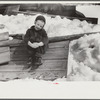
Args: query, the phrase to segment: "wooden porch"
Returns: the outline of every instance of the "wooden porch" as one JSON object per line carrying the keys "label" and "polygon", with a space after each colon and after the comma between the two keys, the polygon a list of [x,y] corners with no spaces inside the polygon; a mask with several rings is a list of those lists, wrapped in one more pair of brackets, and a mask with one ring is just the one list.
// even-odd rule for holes
{"label": "wooden porch", "polygon": [[[25,44],[24,46],[23,40],[15,39],[14,39],[9,42],[10,46],[10,62],[5,64],[0,65],[0,81],[5,81],[17,79],[21,79],[30,78],[37,79],[50,80],[52,81],[58,78],[67,77],[67,65],[68,51],[69,41],[63,41],[59,42],[49,43],[49,47],[46,53],[42,56],[43,60],[43,65],[39,66],[40,67],[32,72],[29,72],[29,69],[22,69],[26,66],[27,66],[28,55],[26,49]],[[2,59],[1,57],[0,59]]]}

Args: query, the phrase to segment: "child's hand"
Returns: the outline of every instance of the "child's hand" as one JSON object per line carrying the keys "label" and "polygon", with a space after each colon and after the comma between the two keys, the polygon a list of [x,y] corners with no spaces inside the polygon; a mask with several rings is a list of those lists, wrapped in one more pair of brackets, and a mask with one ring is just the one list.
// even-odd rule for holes
{"label": "child's hand", "polygon": [[38,48],[39,46],[43,46],[44,45],[43,42],[38,42],[40,43],[36,42],[34,43],[32,43],[32,48]]}
{"label": "child's hand", "polygon": [[31,43],[29,40],[28,45],[33,48],[38,48],[39,46],[43,46],[44,45],[43,42],[38,42],[40,43],[37,42]]}
{"label": "child's hand", "polygon": [[39,47],[38,43],[32,43],[32,48],[38,48]]}
{"label": "child's hand", "polygon": [[43,46],[44,45],[43,42],[39,42],[38,44],[39,46]]}
{"label": "child's hand", "polygon": [[37,42],[33,43],[32,44],[29,40],[28,45],[33,48],[38,48],[39,46]]}

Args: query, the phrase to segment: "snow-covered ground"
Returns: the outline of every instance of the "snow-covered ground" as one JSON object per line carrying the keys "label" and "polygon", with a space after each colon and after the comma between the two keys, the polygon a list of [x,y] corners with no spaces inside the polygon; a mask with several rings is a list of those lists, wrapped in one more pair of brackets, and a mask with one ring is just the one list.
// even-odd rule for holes
{"label": "snow-covered ground", "polygon": [[[60,79],[58,82],[57,80],[52,82],[48,81],[36,80],[31,79],[28,79],[24,80],[17,80],[5,82],[0,82],[0,90],[1,90],[0,94],[0,98],[20,98],[24,99],[28,98],[35,99],[35,98],[42,99],[44,98],[49,99],[67,99],[65,98],[71,99],[69,98],[74,99],[83,98],[87,99],[91,99],[95,98],[100,99],[100,94],[99,96],[100,88],[100,82],[70,82],[64,81],[67,79]],[[99,15],[100,10],[100,6],[79,6],[78,5],[77,10],[80,11],[85,14],[86,17],[98,17],[99,19],[100,20],[100,13]],[[99,22],[97,23],[100,23],[100,21]]]}
{"label": "snow-covered ground", "polygon": [[68,81],[68,77],[71,82],[71,80],[74,81],[100,81],[100,61],[99,57],[100,53],[99,47],[100,49],[100,35],[99,33],[97,34],[86,35],[76,40],[71,41],[69,47],[69,51],[68,66],[68,73],[67,79]]}
{"label": "snow-covered ground", "polygon": [[100,97],[100,90],[99,86],[100,88],[100,83],[98,82],[96,82],[96,84],[93,82],[89,83],[91,82],[78,82],[80,83],[76,82],[53,82],[47,81],[49,82],[36,80],[31,79],[27,79],[25,80],[17,80],[6,82],[1,82],[0,85],[0,90],[1,90],[0,94],[0,98],[3,98],[8,99],[8,98],[12,99],[10,98],[17,99],[15,98],[20,99],[81,99],[79,98],[84,99],[82,98],[87,99],[91,99],[95,98],[99,99]]}

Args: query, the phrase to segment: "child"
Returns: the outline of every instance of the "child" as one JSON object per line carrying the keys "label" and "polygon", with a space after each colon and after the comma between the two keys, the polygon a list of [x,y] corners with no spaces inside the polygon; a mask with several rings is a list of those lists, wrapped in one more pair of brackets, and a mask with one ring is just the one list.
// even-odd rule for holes
{"label": "child", "polygon": [[43,18],[45,17],[40,15],[36,17],[35,21],[35,25],[30,28],[26,31],[26,33],[24,37],[24,40],[27,46],[27,48],[31,61],[32,66],[31,69],[32,70],[36,69],[38,66],[42,64],[41,57],[42,54],[44,54],[48,46],[48,41],[49,43],[47,33],[46,32],[43,28],[46,22],[45,18]]}

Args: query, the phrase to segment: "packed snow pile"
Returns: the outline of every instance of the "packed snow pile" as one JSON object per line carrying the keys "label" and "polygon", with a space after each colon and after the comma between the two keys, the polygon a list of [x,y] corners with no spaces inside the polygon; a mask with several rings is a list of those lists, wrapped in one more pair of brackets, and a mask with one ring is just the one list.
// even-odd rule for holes
{"label": "packed snow pile", "polygon": [[72,41],[69,46],[69,51],[68,66],[68,76],[67,80],[74,81],[100,81],[100,35],[98,32],[97,34],[85,35],[77,40]]}
{"label": "packed snow pile", "polygon": [[[70,35],[75,34],[85,33],[90,32],[99,31],[100,29],[100,25],[98,25],[96,26],[84,20],[85,21],[81,21],[77,19],[75,19],[71,20],[66,18],[67,17],[62,18],[59,16],[58,15],[54,18],[51,17],[47,15],[44,15],[46,19],[46,23],[45,27],[44,27],[49,37],[62,36]],[[5,25],[4,30],[9,32],[9,34],[25,34],[27,29],[31,27],[33,24],[34,26],[34,21],[36,17],[37,16],[41,14],[33,15],[35,16],[31,15],[17,14],[19,15],[14,16],[16,15],[7,16],[9,15],[2,16],[4,15],[0,15],[0,25],[4,25],[4,27]],[[0,33],[2,29],[0,27]]]}
{"label": "packed snow pile", "polygon": [[8,31],[5,26],[4,24],[0,24],[0,33],[8,32]]}

